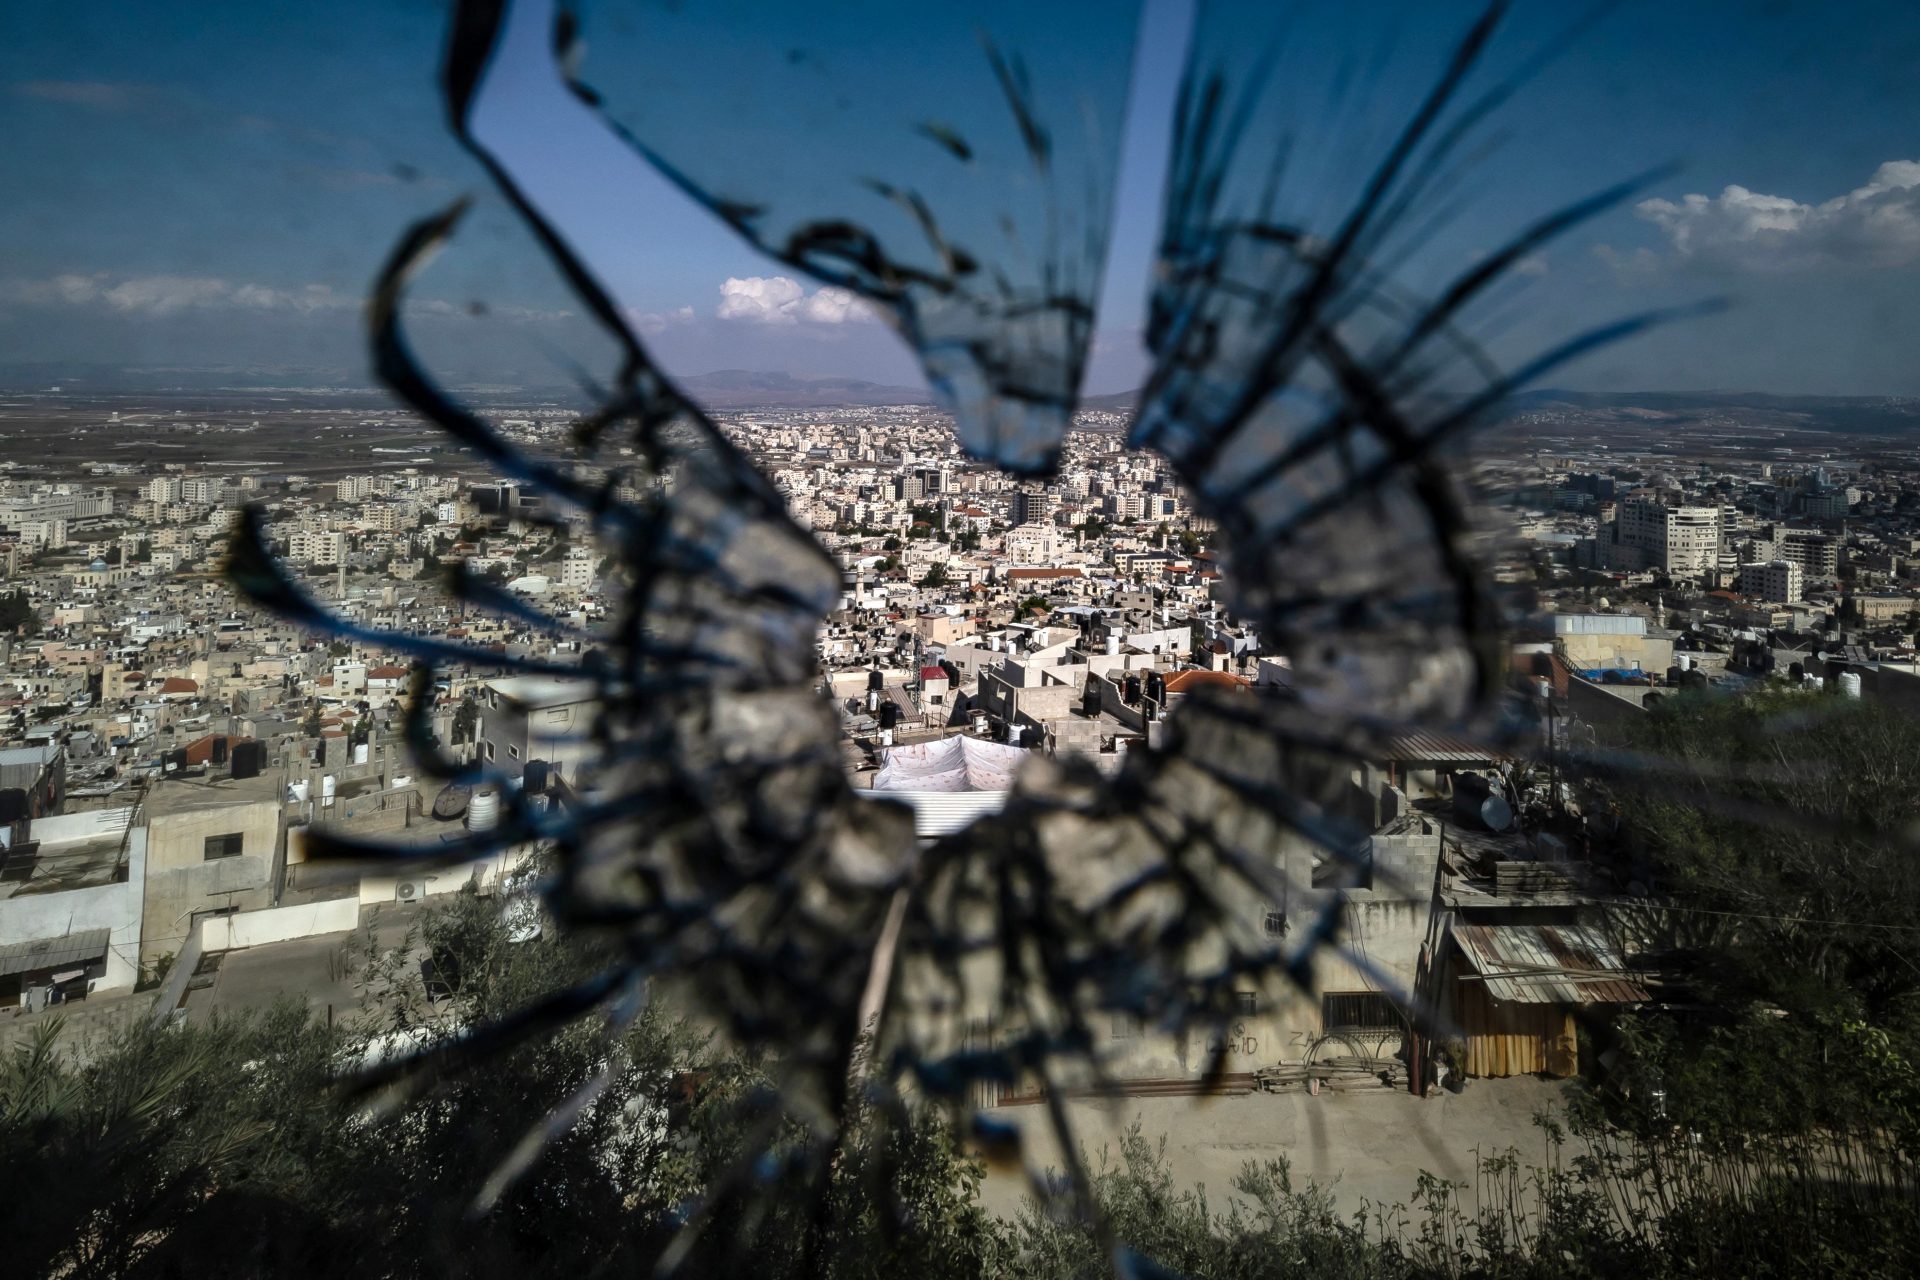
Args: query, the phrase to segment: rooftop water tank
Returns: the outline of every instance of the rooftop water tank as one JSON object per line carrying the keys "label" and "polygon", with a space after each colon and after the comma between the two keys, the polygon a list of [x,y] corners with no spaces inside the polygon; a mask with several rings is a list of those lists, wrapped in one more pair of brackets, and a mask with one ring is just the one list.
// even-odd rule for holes
{"label": "rooftop water tank", "polygon": [[489,787],[474,791],[469,801],[466,812],[466,824],[469,830],[480,832],[490,831],[499,824],[500,796],[496,789]]}
{"label": "rooftop water tank", "polygon": [[1479,774],[1465,772],[1454,776],[1453,802],[1456,814],[1477,822],[1489,831],[1502,832],[1512,827],[1513,817],[1511,808],[1503,796],[1498,793],[1490,780]]}

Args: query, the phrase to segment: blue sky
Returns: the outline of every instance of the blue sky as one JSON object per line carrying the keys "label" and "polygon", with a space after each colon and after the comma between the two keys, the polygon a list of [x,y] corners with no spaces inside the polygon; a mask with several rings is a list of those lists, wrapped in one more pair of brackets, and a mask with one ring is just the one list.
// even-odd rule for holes
{"label": "blue sky", "polygon": [[[74,5],[15,0],[0,20],[0,362],[85,362],[360,371],[358,299],[405,223],[467,191],[483,196],[467,228],[416,287],[419,345],[452,379],[538,377],[603,355],[528,237],[444,128],[434,80],[446,11],[428,0]],[[1729,389],[1846,394],[1920,394],[1920,55],[1920,5],[1859,0],[1838,4],[1627,0],[1542,71],[1485,135],[1496,145],[1467,171],[1460,213],[1402,273],[1426,289],[1535,217],[1623,177],[1672,160],[1678,173],[1529,260],[1486,340],[1507,361],[1577,329],[1643,308],[1724,296],[1727,311],[1609,349],[1553,381],[1598,389]],[[914,363],[892,335],[793,270],[759,255],[665,181],[635,178],[597,258],[666,368],[683,374],[735,367],[913,382]],[[1144,15],[1090,390],[1135,386],[1143,363],[1137,347],[1186,9],[1156,0]],[[624,58],[623,27],[590,6],[585,74],[616,104],[649,109],[649,78]],[[1434,3],[1398,32],[1398,50],[1418,65],[1478,12],[1479,4]],[[1566,23],[1569,4],[1519,3],[1490,65],[1496,73]],[[898,63],[850,23],[814,34],[858,78],[862,59]],[[1357,51],[1379,43],[1377,12],[1348,4],[1348,42]],[[731,120],[702,135],[676,124],[694,157],[725,147]],[[737,165],[779,161],[741,141]],[[741,96],[765,77],[742,55]],[[879,96],[906,89],[864,76]]]}

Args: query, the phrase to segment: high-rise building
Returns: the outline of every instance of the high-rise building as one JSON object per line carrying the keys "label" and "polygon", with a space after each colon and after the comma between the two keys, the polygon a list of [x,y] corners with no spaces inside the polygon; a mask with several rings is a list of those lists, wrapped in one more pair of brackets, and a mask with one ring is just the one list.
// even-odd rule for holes
{"label": "high-rise building", "polygon": [[220,504],[224,496],[225,482],[220,476],[208,477],[193,477],[179,481],[177,499],[189,504],[208,506]]}
{"label": "high-rise building", "polygon": [[1053,509],[1053,500],[1051,495],[1038,487],[1016,489],[1010,496],[1010,523],[1015,526],[1041,523],[1050,519]]}
{"label": "high-rise building", "polygon": [[1804,592],[1804,571],[1800,565],[1789,560],[1782,559],[1761,563],[1741,565],[1738,583],[1739,592],[1766,602],[1793,603],[1801,599]]}
{"label": "high-rise building", "polygon": [[1621,502],[1606,547],[1608,566],[1629,569],[1662,569],[1671,574],[1704,574],[1718,567],[1722,514],[1717,506],[1672,506],[1643,498]]}

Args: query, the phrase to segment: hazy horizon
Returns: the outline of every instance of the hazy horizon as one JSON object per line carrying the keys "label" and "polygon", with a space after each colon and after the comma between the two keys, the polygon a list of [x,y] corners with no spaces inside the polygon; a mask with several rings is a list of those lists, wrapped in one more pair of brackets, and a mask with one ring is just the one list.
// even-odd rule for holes
{"label": "hazy horizon", "polygon": [[[478,198],[466,227],[417,287],[410,326],[425,361],[451,383],[505,374],[522,381],[565,381],[609,351],[476,164],[447,134],[434,80],[446,17],[438,7],[358,0],[322,14],[283,4],[220,4],[191,27],[147,6],[107,2],[81,24],[57,8],[13,9],[0,51],[0,170],[13,177],[0,231],[12,253],[0,276],[0,344],[12,362],[309,369],[354,382],[367,379],[359,312],[376,269],[409,223],[468,193]],[[1745,388],[1774,394],[1920,394],[1920,371],[1906,339],[1920,321],[1920,95],[1911,75],[1920,11],[1893,3],[1850,6],[1844,22],[1806,7],[1704,3],[1673,10],[1626,4],[1582,34],[1523,87],[1505,135],[1473,165],[1451,213],[1400,273],[1409,288],[1427,291],[1540,215],[1670,161],[1678,170],[1518,264],[1501,323],[1480,337],[1504,365],[1591,324],[1646,309],[1726,298],[1726,311],[1611,346],[1553,379],[1578,390]],[[607,269],[652,355],[670,372],[740,368],[908,386],[918,382],[912,353],[864,309],[758,253],[657,174]],[[1147,363],[1139,345],[1186,13],[1170,0],[1146,7],[1085,393],[1114,394],[1139,385]],[[1562,19],[1552,6],[1520,6],[1510,19],[1512,48],[1549,43]],[[1480,6],[1441,6],[1420,20],[1452,31]]]}

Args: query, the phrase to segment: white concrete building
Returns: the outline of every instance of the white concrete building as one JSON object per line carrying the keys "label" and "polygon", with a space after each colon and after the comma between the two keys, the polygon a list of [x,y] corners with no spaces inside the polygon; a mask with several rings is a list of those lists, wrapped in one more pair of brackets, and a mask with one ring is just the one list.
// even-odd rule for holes
{"label": "white concrete building", "polygon": [[1799,601],[1804,594],[1804,571],[1800,564],[1785,559],[1741,565],[1737,588],[1740,593],[1766,602],[1793,603]]}

